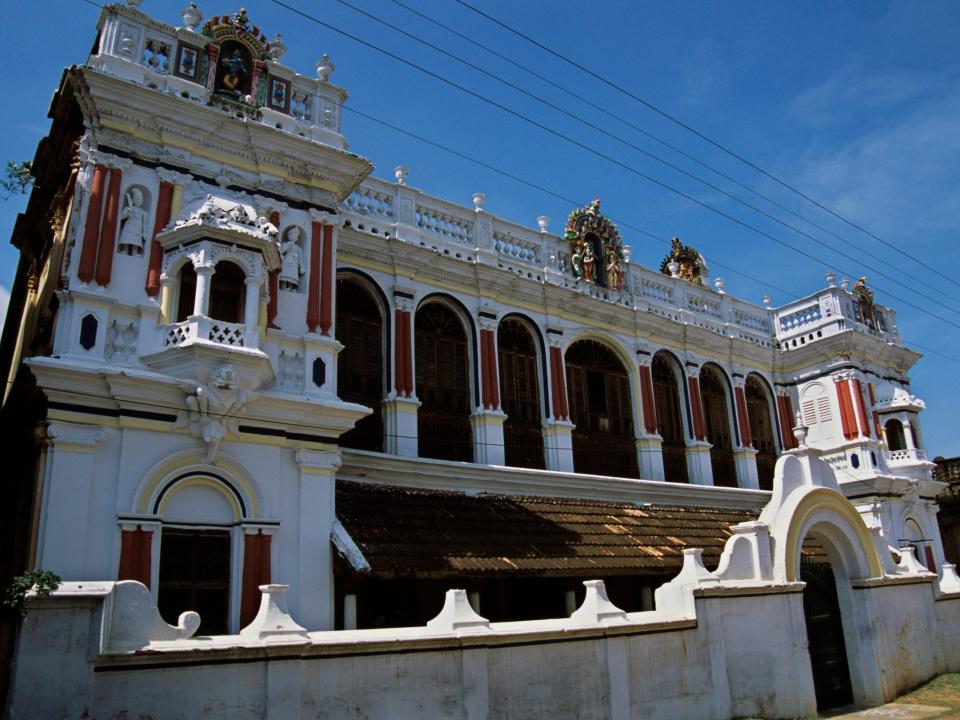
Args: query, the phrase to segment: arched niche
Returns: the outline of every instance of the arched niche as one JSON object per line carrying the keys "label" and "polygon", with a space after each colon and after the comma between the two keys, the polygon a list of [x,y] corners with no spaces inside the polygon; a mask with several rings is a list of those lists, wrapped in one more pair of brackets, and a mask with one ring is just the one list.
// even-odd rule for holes
{"label": "arched niche", "polygon": [[773,401],[773,394],[765,381],[758,374],[752,373],[747,376],[745,387],[745,397],[753,447],[757,452],[755,457],[760,490],[771,490],[776,462],[778,456],[776,440],[775,413]]}
{"label": "arched niche", "polygon": [[651,374],[657,423],[657,431],[663,440],[661,446],[664,468],[664,476],[667,481],[687,483],[689,479],[689,474],[686,455],[686,440],[689,436],[689,422],[685,412],[686,404],[684,400],[685,387],[683,370],[676,357],[665,351],[660,351],[654,354],[651,366]]}
{"label": "arched niche", "polygon": [[539,379],[542,365],[542,344],[538,344],[539,338],[533,325],[520,315],[511,315],[501,320],[497,333],[497,344],[501,408],[507,415],[504,425],[504,440],[505,464],[509,466],[543,469],[545,465],[542,425],[544,416],[542,386]]}
{"label": "arched niche", "polygon": [[707,439],[711,444],[710,455],[714,486],[737,487],[737,475],[734,448],[737,443],[736,434],[736,426],[732,410],[733,406],[729,381],[722,369],[713,363],[707,363],[700,369],[700,389],[707,435]]}
{"label": "arched niche", "polygon": [[575,472],[635,478],[639,477],[634,428],[633,387],[627,366],[609,344],[590,338],[582,338],[572,343],[565,352],[566,377],[571,420],[575,425],[572,435]]}

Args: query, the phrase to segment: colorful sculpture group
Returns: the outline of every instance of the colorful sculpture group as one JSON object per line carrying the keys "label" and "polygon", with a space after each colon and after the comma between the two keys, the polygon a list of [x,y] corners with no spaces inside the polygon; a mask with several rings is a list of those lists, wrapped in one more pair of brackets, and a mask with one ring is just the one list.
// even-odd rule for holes
{"label": "colorful sculpture group", "polygon": [[618,290],[623,289],[625,282],[624,266],[626,262],[621,238],[616,226],[600,213],[600,200],[596,199],[587,207],[576,210],[569,216],[565,230],[564,239],[570,243],[570,267],[574,277],[587,283]]}

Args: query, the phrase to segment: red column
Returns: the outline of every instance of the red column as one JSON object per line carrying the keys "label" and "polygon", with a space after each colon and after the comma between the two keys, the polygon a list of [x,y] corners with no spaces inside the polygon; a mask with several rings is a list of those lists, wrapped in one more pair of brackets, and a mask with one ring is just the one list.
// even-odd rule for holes
{"label": "red column", "polygon": [[414,386],[413,353],[411,341],[411,314],[408,310],[404,312],[403,341],[404,365],[404,391],[407,397],[413,396],[414,392]]}
{"label": "red column", "polygon": [[321,273],[320,320],[321,334],[328,336],[333,323],[333,226],[329,225],[323,227],[323,253]]}
{"label": "red column", "polygon": [[[874,428],[874,436],[878,439],[882,439],[882,431],[879,419],[879,415],[876,410],[872,410],[872,416]],[[868,390],[871,409],[875,408],[876,402],[875,391],[872,383],[868,383]]]}
{"label": "red column", "polygon": [[792,432],[794,420],[791,398],[787,395],[781,395],[777,397],[777,405],[780,422],[781,444],[784,449],[791,449],[797,447],[797,442],[795,437]]}
{"label": "red column", "polygon": [[490,330],[489,339],[489,343],[490,347],[489,351],[491,367],[490,376],[491,387],[490,391],[491,403],[493,410],[499,409],[500,403],[499,385],[497,369],[498,357],[496,337],[494,332]]}
{"label": "red column", "polygon": [[853,390],[855,395],[859,412],[859,425],[861,434],[866,438],[871,436],[864,398],[862,385],[859,379],[852,380]]}
{"label": "red column", "polygon": [[563,358],[560,348],[556,347],[550,347],[552,397],[554,412],[554,418],[558,420],[569,420],[565,382]]}
{"label": "red column", "polygon": [[152,548],[152,531],[139,528],[135,530],[123,530],[121,534],[121,551],[117,580],[135,580],[150,588]]}
{"label": "red column", "polygon": [[103,202],[103,193],[107,168],[101,165],[96,165],[94,170],[82,244],[78,268],[78,278],[83,282],[88,283],[93,279],[95,266]]}
{"label": "red column", "polygon": [[120,189],[122,177],[122,171],[114,167],[110,173],[109,189],[107,194],[103,222],[101,228],[95,274],[95,280],[99,285],[104,286],[108,285],[111,279],[113,258],[116,239],[120,200]]}
{"label": "red column", "polygon": [[497,409],[499,402],[499,389],[497,381],[496,364],[496,355],[494,331],[485,329],[480,331],[481,359],[481,372],[482,378],[481,399],[484,409]]}
{"label": "red column", "polygon": [[697,377],[688,377],[688,386],[690,397],[690,401],[692,408],[694,434],[696,439],[702,441],[706,439],[706,432],[703,412],[702,401],[699,389],[699,382]]}
{"label": "red column", "polygon": [[645,430],[649,434],[653,434],[657,432],[657,422],[650,367],[646,365],[639,365],[641,396]]}
{"label": "red column", "polygon": [[[268,272],[268,284],[269,300],[267,308],[267,324],[268,328],[279,329],[275,322],[278,312],[279,282],[279,269]],[[279,231],[280,223],[280,216],[279,212],[271,212],[269,220]]]}
{"label": "red column", "polygon": [[858,434],[854,409],[850,392],[850,388],[846,379],[835,382],[838,398],[840,410],[842,429],[845,439],[850,440],[856,438]]}
{"label": "red column", "polygon": [[936,565],[933,554],[932,548],[928,543],[924,547],[925,556],[927,569],[933,573],[937,573]]}
{"label": "red column", "polygon": [[160,292],[160,277],[162,268],[163,252],[162,248],[156,239],[156,235],[166,226],[170,219],[174,184],[165,182],[160,184],[153,233],[149,253],[149,259],[147,277],[145,288],[147,295],[155,298]]}
{"label": "red column", "polygon": [[270,553],[271,535],[259,533],[244,535],[244,552],[240,617],[240,626],[245,627],[253,620],[259,607],[261,594],[259,590],[260,585],[269,584],[271,579],[271,564]]}
{"label": "red column", "polygon": [[735,402],[737,410],[738,422],[740,426],[740,434],[743,447],[752,447],[752,438],[748,412],[745,398],[744,387],[735,387],[734,391],[735,397]]}
{"label": "red column", "polygon": [[315,332],[320,323],[320,305],[321,283],[320,271],[321,259],[321,240],[323,225],[318,222],[312,222],[312,228],[310,258],[310,272],[308,292],[307,315],[306,319],[309,332]]}

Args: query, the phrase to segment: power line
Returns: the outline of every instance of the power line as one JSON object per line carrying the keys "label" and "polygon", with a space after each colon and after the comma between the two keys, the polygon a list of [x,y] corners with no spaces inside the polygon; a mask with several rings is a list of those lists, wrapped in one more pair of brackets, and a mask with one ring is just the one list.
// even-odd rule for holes
{"label": "power line", "polygon": [[[343,110],[364,118],[387,128],[495,173],[562,201],[578,207],[584,203],[563,195],[541,185],[448,146],[364,112],[354,107],[344,106]],[[711,261],[716,266],[763,286],[798,300],[801,297],[780,287],[718,262]],[[616,217],[608,216],[610,220],[662,243],[669,244],[669,240],[652,232],[632,225]],[[914,343],[902,338],[909,346],[937,356],[960,365],[960,358],[945,354],[935,349]]]}
{"label": "power line", "polygon": [[[664,182],[591,147],[561,132],[528,117],[488,97],[444,77],[439,74],[313,16],[280,0],[270,0],[275,4],[285,8],[302,17],[413,68],[443,83],[480,100],[546,132],[609,162],[631,173],[682,197],[753,232],[820,264],[831,265],[822,259],[795,246],[777,237]],[[960,329],[960,325],[897,295],[884,288],[875,287],[900,302],[947,324]],[[851,275],[857,274],[841,269],[845,273]]]}
{"label": "power line", "polygon": [[914,257],[853,221],[848,219],[731,149],[714,140],[705,134],[676,117],[599,74],[559,53],[506,23],[486,13],[463,0],[455,0],[458,4],[483,17],[561,60],[569,64],[630,98],[695,135],[730,156],[738,160],[846,224],[874,239],[960,288],[960,282],[948,276],[926,263]]}
{"label": "power line", "polygon": [[[607,107],[602,107],[585,97],[518,62],[506,55],[411,7],[400,0],[389,0],[407,11],[506,62],[571,97],[617,120],[638,133],[667,148],[740,188],[765,201],[803,222],[861,252],[869,252],[847,239],[803,215],[780,203],[774,199],[756,190],[671,143],[644,129],[622,116],[617,114]],[[929,279],[916,276],[901,267],[900,273],[916,282],[926,284]],[[364,12],[341,0],[336,0],[359,12]],[[486,71],[471,64],[470,66],[482,72]],[[847,255],[840,253],[845,257],[861,262]],[[935,302],[940,303],[944,298],[937,298]],[[667,163],[671,168],[677,169],[674,165]],[[621,138],[617,138],[621,142],[625,142]],[[877,273],[883,275],[882,270]],[[934,299],[924,295],[927,299]],[[371,17],[368,13],[362,13]],[[372,18],[380,22],[378,18]],[[458,58],[462,62],[466,62]]]}

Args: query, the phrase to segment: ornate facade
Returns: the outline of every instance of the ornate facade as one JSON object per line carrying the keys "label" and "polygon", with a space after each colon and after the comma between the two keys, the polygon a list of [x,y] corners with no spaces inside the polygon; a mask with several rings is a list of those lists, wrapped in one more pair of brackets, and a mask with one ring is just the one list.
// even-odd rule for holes
{"label": "ornate facade", "polygon": [[[894,310],[877,304],[863,279],[852,289],[828,275],[827,285],[779,308],[729,296],[697,250],[676,240],[664,262],[629,248],[597,202],[571,213],[562,236],[550,234],[546,217],[535,230],[489,213],[479,192],[467,207],[418,192],[401,165],[392,181],[374,178],[370,162],[346,150],[340,113],[347,93],[329,80],[334,66],[325,55],[310,78],[282,65],[283,41],[269,40],[242,11],[201,22],[193,5],[176,28],[128,7],[110,5],[101,16],[97,43],[87,63],[66,70],[52,105],[53,126],[36,157],[37,189],[13,236],[22,256],[3,340],[6,430],[20,441],[15,466],[24,479],[13,493],[20,565],[51,569],[67,581],[131,579],[143,583],[167,623],[189,609],[200,612],[202,634],[237,633],[255,618],[262,584],[289,584],[289,611],[307,630],[414,625],[433,617],[452,583],[467,588],[474,608],[508,622],[573,610],[586,594],[580,581],[603,576],[613,600],[629,612],[653,610],[655,589],[681,569],[684,548],[714,537],[717,561],[732,522],[754,521],[771,496],[778,457],[798,451],[794,426],[806,427],[805,447],[830,465],[837,486],[886,548],[913,547],[923,567],[940,574],[944,565],[934,498],[942,485],[931,478],[919,418],[925,403],[910,393],[909,370],[919,357],[899,337]],[[540,511],[531,496],[587,504],[578,512],[610,515],[589,544],[572,529],[547,552],[523,539]],[[446,522],[437,493],[525,499],[497,532],[519,538],[509,547],[483,548],[485,524],[468,510]],[[658,522],[681,509],[675,531],[640,543],[626,518],[645,506]],[[435,536],[405,515],[436,506]],[[591,543],[618,562],[583,560]]]}

